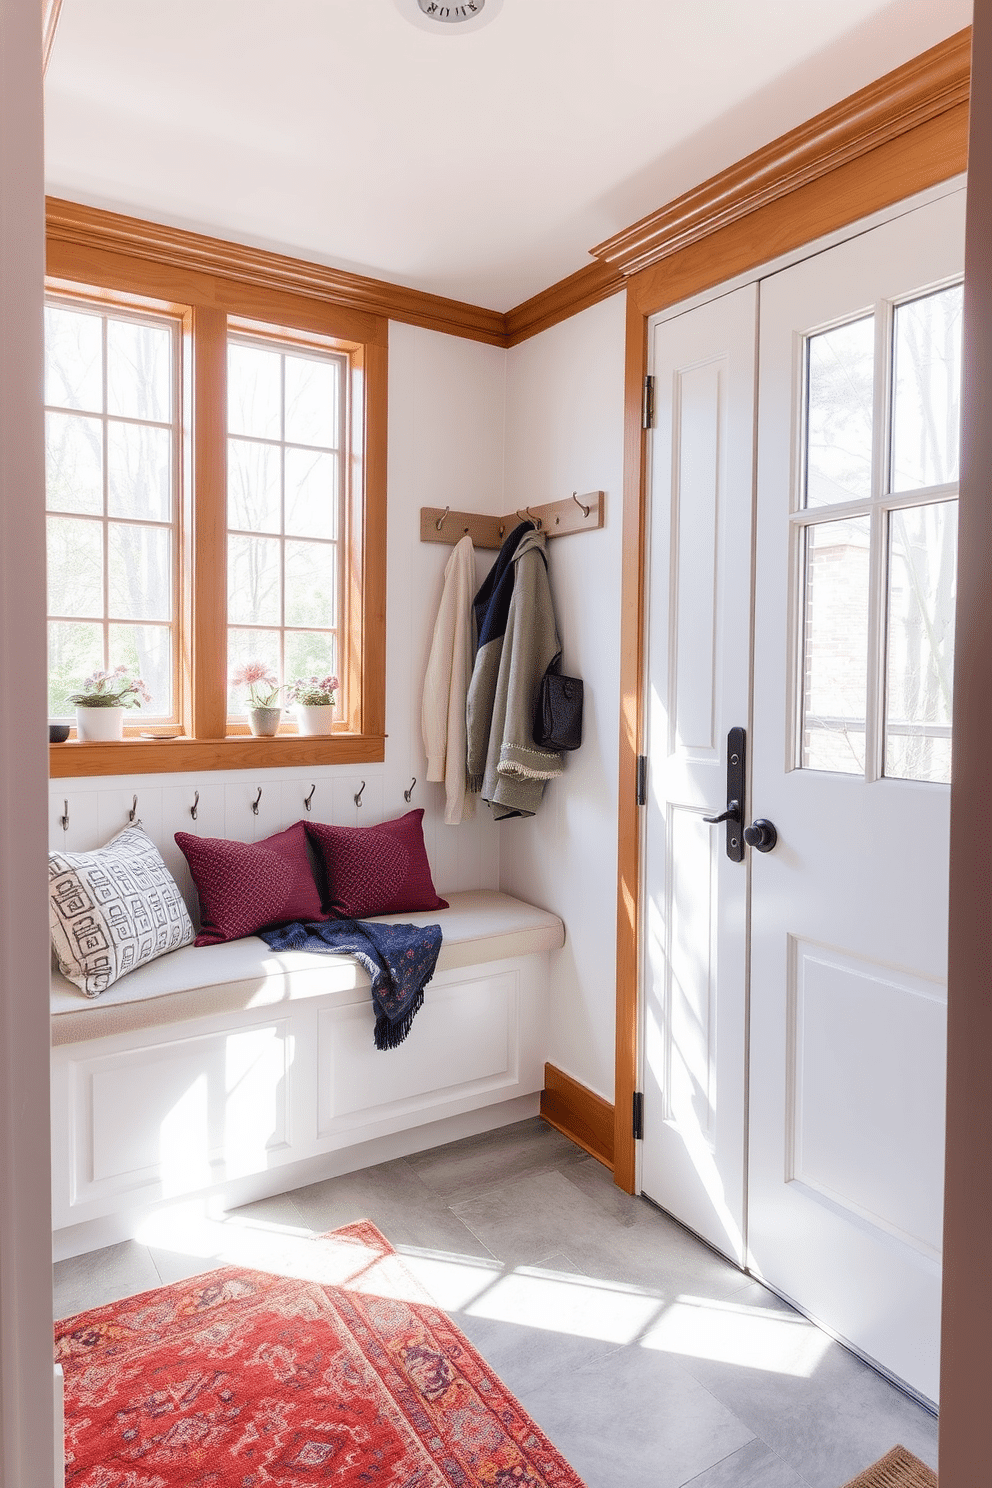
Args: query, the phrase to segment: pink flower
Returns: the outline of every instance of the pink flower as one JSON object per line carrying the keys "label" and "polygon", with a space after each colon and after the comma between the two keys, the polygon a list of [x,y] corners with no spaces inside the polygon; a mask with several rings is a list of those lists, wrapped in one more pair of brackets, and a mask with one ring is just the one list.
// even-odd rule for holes
{"label": "pink flower", "polygon": [[250,686],[260,682],[264,682],[271,687],[277,686],[277,679],[266,664],[260,661],[252,660],[244,663],[231,679],[234,686]]}

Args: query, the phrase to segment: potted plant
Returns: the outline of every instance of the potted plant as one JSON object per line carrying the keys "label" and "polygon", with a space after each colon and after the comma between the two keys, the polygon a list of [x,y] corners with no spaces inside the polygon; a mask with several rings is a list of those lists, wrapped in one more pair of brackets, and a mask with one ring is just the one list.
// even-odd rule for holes
{"label": "potted plant", "polygon": [[84,680],[79,691],[69,697],[68,701],[75,706],[76,714],[77,737],[80,742],[104,742],[121,740],[123,733],[123,720],[125,708],[140,708],[142,701],[150,703],[150,695],[142,679],[120,664],[114,671],[98,670]]}
{"label": "potted plant", "polygon": [[248,716],[251,733],[256,736],[274,736],[278,728],[282,710],[275,702],[279,692],[279,685],[276,677],[265,663],[251,660],[245,662],[231,679],[233,687],[247,687]]}
{"label": "potted plant", "polygon": [[325,677],[296,678],[285,688],[287,700],[294,704],[298,723],[300,735],[328,735],[332,732],[335,710],[335,694],[339,685],[338,678],[334,675]]}

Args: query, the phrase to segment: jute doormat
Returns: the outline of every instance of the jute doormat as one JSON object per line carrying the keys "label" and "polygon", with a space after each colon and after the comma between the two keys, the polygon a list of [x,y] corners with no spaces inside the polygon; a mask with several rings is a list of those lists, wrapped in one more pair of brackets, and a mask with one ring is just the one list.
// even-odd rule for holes
{"label": "jute doormat", "polygon": [[847,1484],[845,1488],[937,1488],[938,1480],[936,1474],[920,1460],[901,1446],[896,1446],[887,1455]]}

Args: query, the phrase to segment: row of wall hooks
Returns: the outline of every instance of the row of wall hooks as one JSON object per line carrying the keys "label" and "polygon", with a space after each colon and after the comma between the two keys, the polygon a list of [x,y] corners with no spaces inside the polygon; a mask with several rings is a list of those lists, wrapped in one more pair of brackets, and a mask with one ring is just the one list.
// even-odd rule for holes
{"label": "row of wall hooks", "polygon": [[509,531],[521,521],[530,521],[549,538],[553,538],[603,527],[605,520],[605,494],[602,490],[581,494],[573,491],[571,497],[535,506],[528,505],[502,517],[438,508],[421,507],[421,541],[453,545],[466,535],[471,536],[474,547],[486,549],[498,549]]}
{"label": "row of wall hooks", "polygon": [[[64,798],[63,813],[59,819],[63,832],[68,831],[70,818],[68,800]],[[133,824],[138,821],[137,810],[139,797],[134,793],[131,807],[127,813],[129,822]],[[312,784],[309,793],[302,799],[306,810],[310,814],[317,785]],[[194,801],[189,810],[190,817],[195,822],[198,818],[198,810],[200,793],[197,789],[194,793]],[[263,788],[258,786],[256,798],[250,803],[253,813],[258,817]],[[403,792],[405,801],[410,804],[418,777],[413,777],[409,788]],[[362,796],[367,783],[363,780],[354,798],[355,805],[360,808],[362,804]]]}

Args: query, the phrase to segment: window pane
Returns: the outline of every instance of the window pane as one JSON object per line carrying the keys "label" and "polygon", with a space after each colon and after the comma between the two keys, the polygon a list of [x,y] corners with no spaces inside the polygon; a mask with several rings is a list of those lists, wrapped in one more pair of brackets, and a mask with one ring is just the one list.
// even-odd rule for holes
{"label": "window pane", "polygon": [[286,502],[286,532],[295,536],[321,538],[337,537],[337,488],[338,456],[301,450],[287,449],[285,456]]}
{"label": "window pane", "polygon": [[54,516],[48,518],[48,610],[50,615],[100,618],[104,615],[103,592],[103,525],[100,521]]}
{"label": "window pane", "polygon": [[138,725],[144,720],[168,718],[174,714],[172,694],[173,673],[170,630],[168,626],[119,625],[111,624],[109,628],[109,664],[111,668],[122,664],[142,678],[151,695],[151,702],[134,711],[129,710],[125,717],[127,723]]}
{"label": "window pane", "polygon": [[314,676],[322,679],[330,675],[337,675],[337,636],[332,632],[288,631],[285,640],[286,675],[287,681]]}
{"label": "window pane", "polygon": [[109,615],[117,619],[168,620],[172,619],[172,588],[171,565],[172,534],[169,528],[110,522],[108,526],[108,559]]}
{"label": "window pane", "polygon": [[840,522],[827,522],[808,527],[806,534],[803,658],[802,767],[859,774],[864,772],[867,683],[867,660],[870,521],[865,517]]}
{"label": "window pane", "polygon": [[46,359],[45,402],[54,406],[100,412],[103,408],[102,317],[53,306],[45,306],[45,355]]}
{"label": "window pane", "polygon": [[46,481],[48,510],[89,513],[101,516],[103,509],[102,451],[103,423],[97,418],[50,412],[46,414]]}
{"label": "window pane", "polygon": [[874,319],[873,315],[807,338],[808,370],[807,437],[805,499],[808,507],[868,497],[871,491],[874,372]]}
{"label": "window pane", "polygon": [[231,535],[228,544],[228,613],[230,622],[259,625],[278,625],[280,621],[280,542],[276,539]]}
{"label": "window pane", "polygon": [[898,492],[957,481],[959,466],[961,355],[963,287],[955,286],[896,308],[895,330],[892,489]]}
{"label": "window pane", "polygon": [[172,434],[170,430],[109,421],[108,428],[108,510],[111,515],[170,522],[172,513],[172,485],[171,472]]}
{"label": "window pane", "polygon": [[903,779],[950,782],[952,685],[956,580],[957,502],[949,502],[893,512],[890,517],[885,774]]}
{"label": "window pane", "polygon": [[[250,661],[261,661],[276,678],[280,678],[279,645],[279,632],[232,628],[228,632],[228,714],[234,717],[245,717],[248,710],[245,687],[233,687],[230,680],[241,666]],[[280,692],[273,705],[282,705],[284,695]]]}
{"label": "window pane", "polygon": [[337,400],[339,371],[337,363],[287,355],[285,361],[285,439],[290,442],[336,448],[338,444],[338,419]]}
{"label": "window pane", "polygon": [[333,627],[336,622],[336,582],[337,544],[316,543],[287,540],[285,547],[285,624],[294,626]]}
{"label": "window pane", "polygon": [[108,412],[122,416],[166,422],[171,420],[172,350],[173,337],[170,327],[110,319],[108,323],[107,348],[108,368]]}
{"label": "window pane", "polygon": [[104,666],[103,645],[103,630],[100,624],[52,621],[48,628],[48,655],[49,677],[48,700],[49,716],[53,719],[74,717],[74,708],[67,700],[68,696],[78,691],[84,679]]}
{"label": "window pane", "polygon": [[228,526],[253,532],[279,532],[281,523],[279,453],[278,446],[232,439],[228,443]]}
{"label": "window pane", "polygon": [[228,351],[228,428],[230,433],[275,439],[281,438],[281,358],[280,353],[232,342]]}

